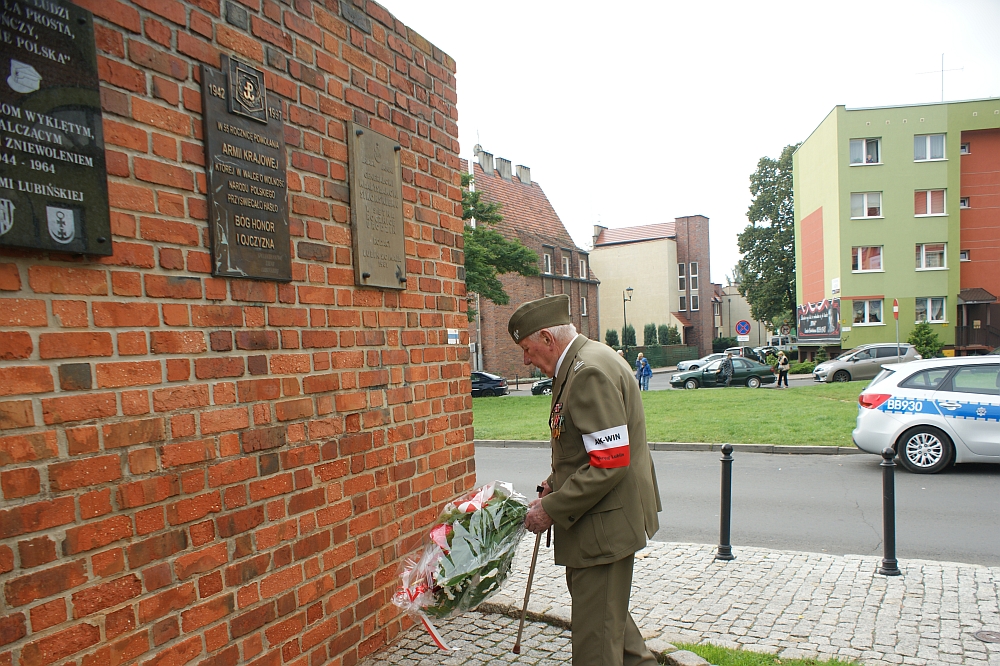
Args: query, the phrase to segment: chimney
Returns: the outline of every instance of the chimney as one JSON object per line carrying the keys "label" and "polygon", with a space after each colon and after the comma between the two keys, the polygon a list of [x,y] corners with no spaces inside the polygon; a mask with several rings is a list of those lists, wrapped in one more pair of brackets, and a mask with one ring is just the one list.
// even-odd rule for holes
{"label": "chimney", "polygon": [[494,171],[493,155],[483,150],[480,144],[476,144],[473,150],[480,166],[486,174],[492,176]]}
{"label": "chimney", "polygon": [[593,230],[593,239],[594,247],[598,246],[598,240],[600,236],[608,228],[600,225],[594,225]]}
{"label": "chimney", "polygon": [[503,158],[496,158],[497,170],[501,178],[507,181],[512,181],[512,176],[511,161]]}
{"label": "chimney", "polygon": [[531,181],[530,168],[526,166],[521,165],[517,165],[516,168],[518,177],[522,184],[530,185]]}

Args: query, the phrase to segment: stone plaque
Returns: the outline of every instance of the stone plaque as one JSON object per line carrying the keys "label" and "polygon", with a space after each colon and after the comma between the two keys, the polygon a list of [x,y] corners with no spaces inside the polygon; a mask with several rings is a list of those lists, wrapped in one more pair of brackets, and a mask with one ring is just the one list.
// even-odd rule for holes
{"label": "stone plaque", "polygon": [[64,0],[0,0],[0,191],[0,246],[7,246],[103,255],[112,255],[107,180],[93,19],[92,14]]}
{"label": "stone plaque", "polygon": [[349,123],[349,154],[352,233],[356,284],[391,289],[406,289],[406,274],[402,201],[402,178],[400,158],[400,146],[396,141],[354,123]]}
{"label": "stone plaque", "polygon": [[212,249],[212,273],[217,276],[283,281],[291,280],[291,261],[287,203],[286,154],[280,103],[267,95],[262,71],[223,55],[222,71],[202,66],[202,84],[209,198],[209,225]]}

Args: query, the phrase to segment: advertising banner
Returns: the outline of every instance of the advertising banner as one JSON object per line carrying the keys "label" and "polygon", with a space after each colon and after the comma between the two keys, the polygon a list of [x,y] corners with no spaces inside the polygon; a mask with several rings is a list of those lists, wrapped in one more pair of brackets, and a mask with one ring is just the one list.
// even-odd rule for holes
{"label": "advertising banner", "polygon": [[826,299],[819,302],[802,304],[797,307],[797,335],[799,343],[834,344],[840,344],[841,340],[840,311],[840,298]]}

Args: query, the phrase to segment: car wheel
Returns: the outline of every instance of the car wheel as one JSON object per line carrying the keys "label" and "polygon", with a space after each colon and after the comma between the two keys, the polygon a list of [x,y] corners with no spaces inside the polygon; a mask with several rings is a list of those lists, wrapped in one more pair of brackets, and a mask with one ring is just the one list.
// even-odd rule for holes
{"label": "car wheel", "polygon": [[694,365],[687,369],[688,371],[692,370],[696,370],[700,367],[698,365]]}
{"label": "car wheel", "polygon": [[937,428],[930,426],[919,426],[906,431],[898,440],[896,450],[902,466],[912,473],[925,474],[938,473],[950,465],[954,454],[953,444],[947,435]]}
{"label": "car wheel", "polygon": [[552,391],[551,387],[546,387],[541,390],[541,395],[551,395]]}
{"label": "car wheel", "polygon": [[692,378],[685,381],[684,386],[685,389],[699,389],[699,382],[695,379]]}
{"label": "car wheel", "polygon": [[851,381],[851,376],[847,371],[843,370],[839,370],[832,376],[832,381],[837,382],[847,382]]}
{"label": "car wheel", "polygon": [[755,389],[761,387],[761,381],[758,377],[752,376],[747,379],[746,384],[748,388]]}

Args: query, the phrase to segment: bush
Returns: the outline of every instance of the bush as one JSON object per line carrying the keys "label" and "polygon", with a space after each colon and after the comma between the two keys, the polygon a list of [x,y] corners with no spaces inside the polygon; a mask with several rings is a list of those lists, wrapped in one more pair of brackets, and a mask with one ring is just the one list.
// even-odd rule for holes
{"label": "bush", "polygon": [[663,324],[665,325],[659,325],[657,331],[659,345],[665,345],[669,344],[669,332],[670,326]]}
{"label": "bush", "polygon": [[607,329],[605,336],[605,341],[607,345],[613,348],[619,347],[619,336],[617,330],[611,329]]}
{"label": "bush", "polygon": [[667,345],[678,345],[683,344],[679,330],[676,326],[671,325],[667,327]]}
{"label": "bush", "polygon": [[820,347],[816,353],[814,357],[815,364],[818,364],[827,361],[829,358],[825,347]]}
{"label": "bush", "polygon": [[628,325],[623,329],[622,340],[623,347],[633,347],[637,346],[635,329],[632,325]]}
{"label": "bush", "polygon": [[918,353],[924,358],[933,358],[938,356],[944,346],[928,322],[922,322],[917,324],[907,339],[907,342],[913,345]]}
{"label": "bush", "polygon": [[713,353],[719,353],[724,352],[727,348],[737,346],[737,339],[734,337],[720,337],[712,340]]}
{"label": "bush", "polygon": [[789,374],[810,374],[814,371],[816,363],[807,361],[805,362],[793,362],[790,366]]}
{"label": "bush", "polygon": [[657,328],[656,324],[651,323],[644,326],[643,335],[643,346],[654,346],[658,344],[657,332]]}

